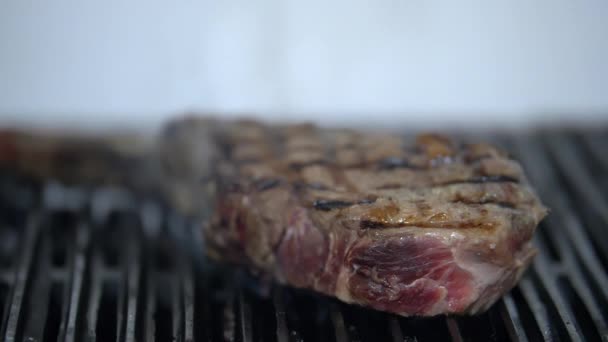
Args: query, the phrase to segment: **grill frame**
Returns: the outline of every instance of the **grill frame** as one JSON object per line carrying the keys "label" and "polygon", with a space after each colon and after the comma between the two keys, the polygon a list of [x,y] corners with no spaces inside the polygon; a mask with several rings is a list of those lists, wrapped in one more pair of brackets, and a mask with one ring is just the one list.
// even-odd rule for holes
{"label": "grill frame", "polygon": [[[52,338],[61,341],[220,341],[365,341],[378,340],[401,341],[450,340],[457,341],[534,341],[539,340],[608,341],[608,239],[601,239],[608,224],[608,197],[601,193],[608,188],[608,158],[602,152],[608,145],[608,132],[604,131],[548,131],[531,134],[496,134],[489,138],[511,151],[520,160],[540,196],[552,211],[534,238],[540,253],[518,286],[483,315],[472,317],[404,318],[351,306],[305,291],[276,287],[269,289],[262,288],[241,271],[229,272],[217,271],[221,267],[204,260],[200,229],[192,222],[173,213],[157,199],[140,199],[120,189],[85,189],[50,183],[42,185],[10,175],[3,175],[0,190],[0,236],[4,241],[15,240],[18,246],[13,253],[0,253],[0,335],[4,341],[44,341]],[[257,296],[260,291],[271,292],[268,297]]]}

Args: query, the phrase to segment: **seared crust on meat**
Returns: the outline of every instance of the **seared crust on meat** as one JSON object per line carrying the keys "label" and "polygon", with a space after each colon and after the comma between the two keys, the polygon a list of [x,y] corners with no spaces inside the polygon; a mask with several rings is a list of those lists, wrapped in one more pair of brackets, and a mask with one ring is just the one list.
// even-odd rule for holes
{"label": "seared crust on meat", "polygon": [[[501,149],[484,143],[466,144],[435,134],[418,135],[413,143],[406,143],[406,137],[385,134],[318,128],[311,124],[270,126],[254,121],[239,121],[212,128],[219,153],[216,162],[216,211],[204,229],[209,254],[214,258],[246,265],[254,272],[273,276],[278,281],[294,286],[312,289],[348,302],[405,315],[432,315],[444,313],[474,313],[485,309],[516,283],[535,253],[529,242],[535,228],[546,212],[527,182],[520,165]],[[196,151],[181,151],[185,157]]]}

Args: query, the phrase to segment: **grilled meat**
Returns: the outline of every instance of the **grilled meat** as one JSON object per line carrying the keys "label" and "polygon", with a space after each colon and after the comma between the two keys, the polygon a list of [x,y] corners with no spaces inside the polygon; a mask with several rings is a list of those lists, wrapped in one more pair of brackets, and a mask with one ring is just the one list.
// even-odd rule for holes
{"label": "grilled meat", "polygon": [[148,138],[132,134],[95,135],[77,134],[73,132],[29,131],[13,129],[9,130],[0,130],[0,168],[23,174],[42,180],[55,179],[68,183],[99,185],[128,185],[142,189],[159,180],[161,170],[160,165],[151,165],[154,163],[158,164],[157,152],[154,148],[155,144]]}
{"label": "grilled meat", "polygon": [[546,211],[528,184],[519,164],[498,148],[485,144],[459,144],[439,135],[421,135],[409,144],[398,136],[341,130],[320,129],[312,125],[268,126],[252,121],[244,121],[228,124],[189,118],[172,122],[164,132],[163,159],[173,177],[181,179],[188,196],[199,196],[206,192],[199,188],[208,180],[213,180],[213,195],[204,198],[189,197],[193,204],[214,198],[215,209],[204,229],[208,254],[216,259],[245,265],[253,272],[295,287],[311,289],[353,303],[402,315],[473,314],[484,310],[514,286],[536,253],[530,242],[533,232]]}

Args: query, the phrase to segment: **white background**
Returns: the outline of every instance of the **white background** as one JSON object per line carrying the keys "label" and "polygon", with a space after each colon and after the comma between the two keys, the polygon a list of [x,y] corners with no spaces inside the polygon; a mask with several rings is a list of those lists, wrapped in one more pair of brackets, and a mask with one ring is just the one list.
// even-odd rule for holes
{"label": "white background", "polygon": [[608,113],[608,1],[543,0],[531,1],[356,1],[221,0],[213,1],[156,1],[152,0],[54,1],[0,0],[0,117],[4,123],[21,122],[98,126],[119,124],[136,127],[153,126],[178,111],[197,109],[223,113],[253,113],[267,118],[310,119],[332,124],[372,123],[423,125],[452,124],[515,125],[604,119]]}

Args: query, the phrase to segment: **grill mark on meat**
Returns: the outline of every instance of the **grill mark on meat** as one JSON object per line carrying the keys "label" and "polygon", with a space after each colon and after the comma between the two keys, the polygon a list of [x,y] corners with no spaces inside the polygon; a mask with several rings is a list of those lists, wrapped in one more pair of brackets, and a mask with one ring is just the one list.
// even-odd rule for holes
{"label": "grill mark on meat", "polygon": [[309,188],[315,190],[329,190],[331,189],[321,183],[315,182],[311,182],[313,183],[308,183],[304,185],[308,187]]}
{"label": "grill mark on meat", "polygon": [[333,209],[342,208],[350,206],[355,204],[353,202],[336,200],[317,200],[313,203],[313,207],[318,210],[328,211]]}
{"label": "grill mark on meat", "polygon": [[[400,207],[406,206],[413,203],[422,214],[428,216],[434,206],[431,204],[448,204],[461,205],[463,211],[467,212],[473,210],[477,210],[486,205],[498,207],[513,210],[530,208],[535,206],[536,201],[533,193],[529,192],[525,186],[511,183],[491,183],[482,185],[478,184],[458,184],[438,189],[430,188],[412,189],[409,195],[400,197]],[[386,190],[386,192],[379,193],[381,199],[389,196],[400,196],[393,190]],[[466,209],[464,206],[471,207]]]}
{"label": "grill mark on meat", "polygon": [[376,198],[370,197],[363,199],[357,202],[357,204],[373,204],[376,200]]}
{"label": "grill mark on meat", "polygon": [[280,185],[281,181],[277,179],[262,179],[255,182],[254,181],[254,185],[257,191],[265,191],[276,187]]}
{"label": "grill mark on meat", "polygon": [[[426,159],[426,165],[420,165],[411,160],[414,158],[421,158],[419,150],[412,155],[405,157],[401,157],[397,156],[384,158],[375,162],[369,162],[367,163],[363,161],[353,164],[344,166],[345,169],[364,169],[374,167],[379,171],[389,171],[397,169],[409,169],[417,171],[423,171],[438,168],[445,165],[462,163],[460,164],[467,166],[476,165],[486,160],[496,159],[496,157],[489,155],[480,157],[473,159],[467,158],[463,158],[459,156],[441,156],[430,159]],[[502,157],[503,160],[516,161],[512,158]],[[412,149],[408,147],[407,152],[411,152]]]}
{"label": "grill mark on meat", "polygon": [[408,159],[401,157],[390,157],[380,160],[377,165],[380,170],[391,170],[399,168],[417,169],[416,170],[423,169],[418,166],[411,163]]}
{"label": "grill mark on meat", "polygon": [[[420,186],[437,187],[442,187],[460,184],[477,184],[500,183],[514,183],[518,184],[519,180],[515,178],[507,176],[499,175],[495,175],[491,176],[483,176],[475,177],[467,179],[459,179],[446,181],[446,182],[426,184]],[[388,183],[374,188],[377,190],[384,190],[407,189],[412,189],[417,187],[406,184],[394,183]]]}
{"label": "grill mark on meat", "polygon": [[469,183],[473,184],[496,183],[519,183],[518,179],[509,176],[501,175],[487,175],[483,176],[479,176],[471,178],[464,180],[455,180],[437,184],[442,186],[444,185],[461,184],[465,184]]}
{"label": "grill mark on meat", "polygon": [[451,156],[439,156],[429,160],[429,166],[432,168],[436,168],[441,166],[444,165],[452,164],[456,162],[455,158]]}
{"label": "grill mark on meat", "polygon": [[362,219],[359,226],[363,229],[373,229],[396,228],[416,227],[419,228],[432,228],[455,229],[471,229],[475,228],[486,229],[495,229],[496,223],[489,221],[474,220],[468,221],[432,221],[416,220],[412,221],[390,222],[382,220],[378,221],[369,219]]}
{"label": "grill mark on meat", "polygon": [[[499,223],[489,219],[489,210],[485,208],[475,208],[471,205],[471,212],[477,213],[477,217],[457,215],[442,211],[433,211],[433,207],[421,200],[409,202],[415,204],[415,210],[410,209],[402,212],[402,209],[408,205],[402,204],[399,206],[392,202],[387,205],[379,206],[374,207],[361,217],[359,225],[361,229],[401,228],[408,227],[431,228],[462,229],[473,228],[492,229]],[[502,213],[494,212],[501,217],[507,214],[511,215],[513,211],[509,210],[509,213],[505,212]]]}
{"label": "grill mark on meat", "polygon": [[411,188],[410,186],[403,184],[394,183],[390,183],[374,188],[377,190],[387,190],[400,189],[404,189]]}
{"label": "grill mark on meat", "polygon": [[473,195],[472,197],[468,197],[460,192],[455,194],[453,199],[449,200],[450,203],[460,203],[472,206],[488,205],[495,205],[502,208],[509,209],[516,209],[517,207],[516,203],[521,204],[528,205],[533,203],[512,200],[514,190],[509,188],[502,187],[508,194],[503,196],[500,198],[496,198],[496,195],[488,198],[482,198],[478,196]]}
{"label": "grill mark on meat", "polygon": [[[468,164],[473,164],[478,163],[485,160],[498,158],[492,155],[488,154],[486,155],[482,155],[473,157],[465,156],[463,159],[464,162]],[[505,155],[504,159],[513,160],[515,160],[506,156]]]}
{"label": "grill mark on meat", "polygon": [[358,204],[372,204],[377,200],[374,198],[365,198],[355,202],[350,201],[334,200],[326,200],[322,199],[314,201],[313,206],[315,209],[325,211],[330,211],[330,210],[343,208],[351,206]]}
{"label": "grill mark on meat", "polygon": [[507,202],[503,201],[498,201],[490,199],[484,200],[479,200],[477,201],[464,198],[460,197],[449,202],[454,203],[460,203],[468,205],[476,206],[483,205],[494,205],[507,209],[516,209],[516,206],[512,203]]}

